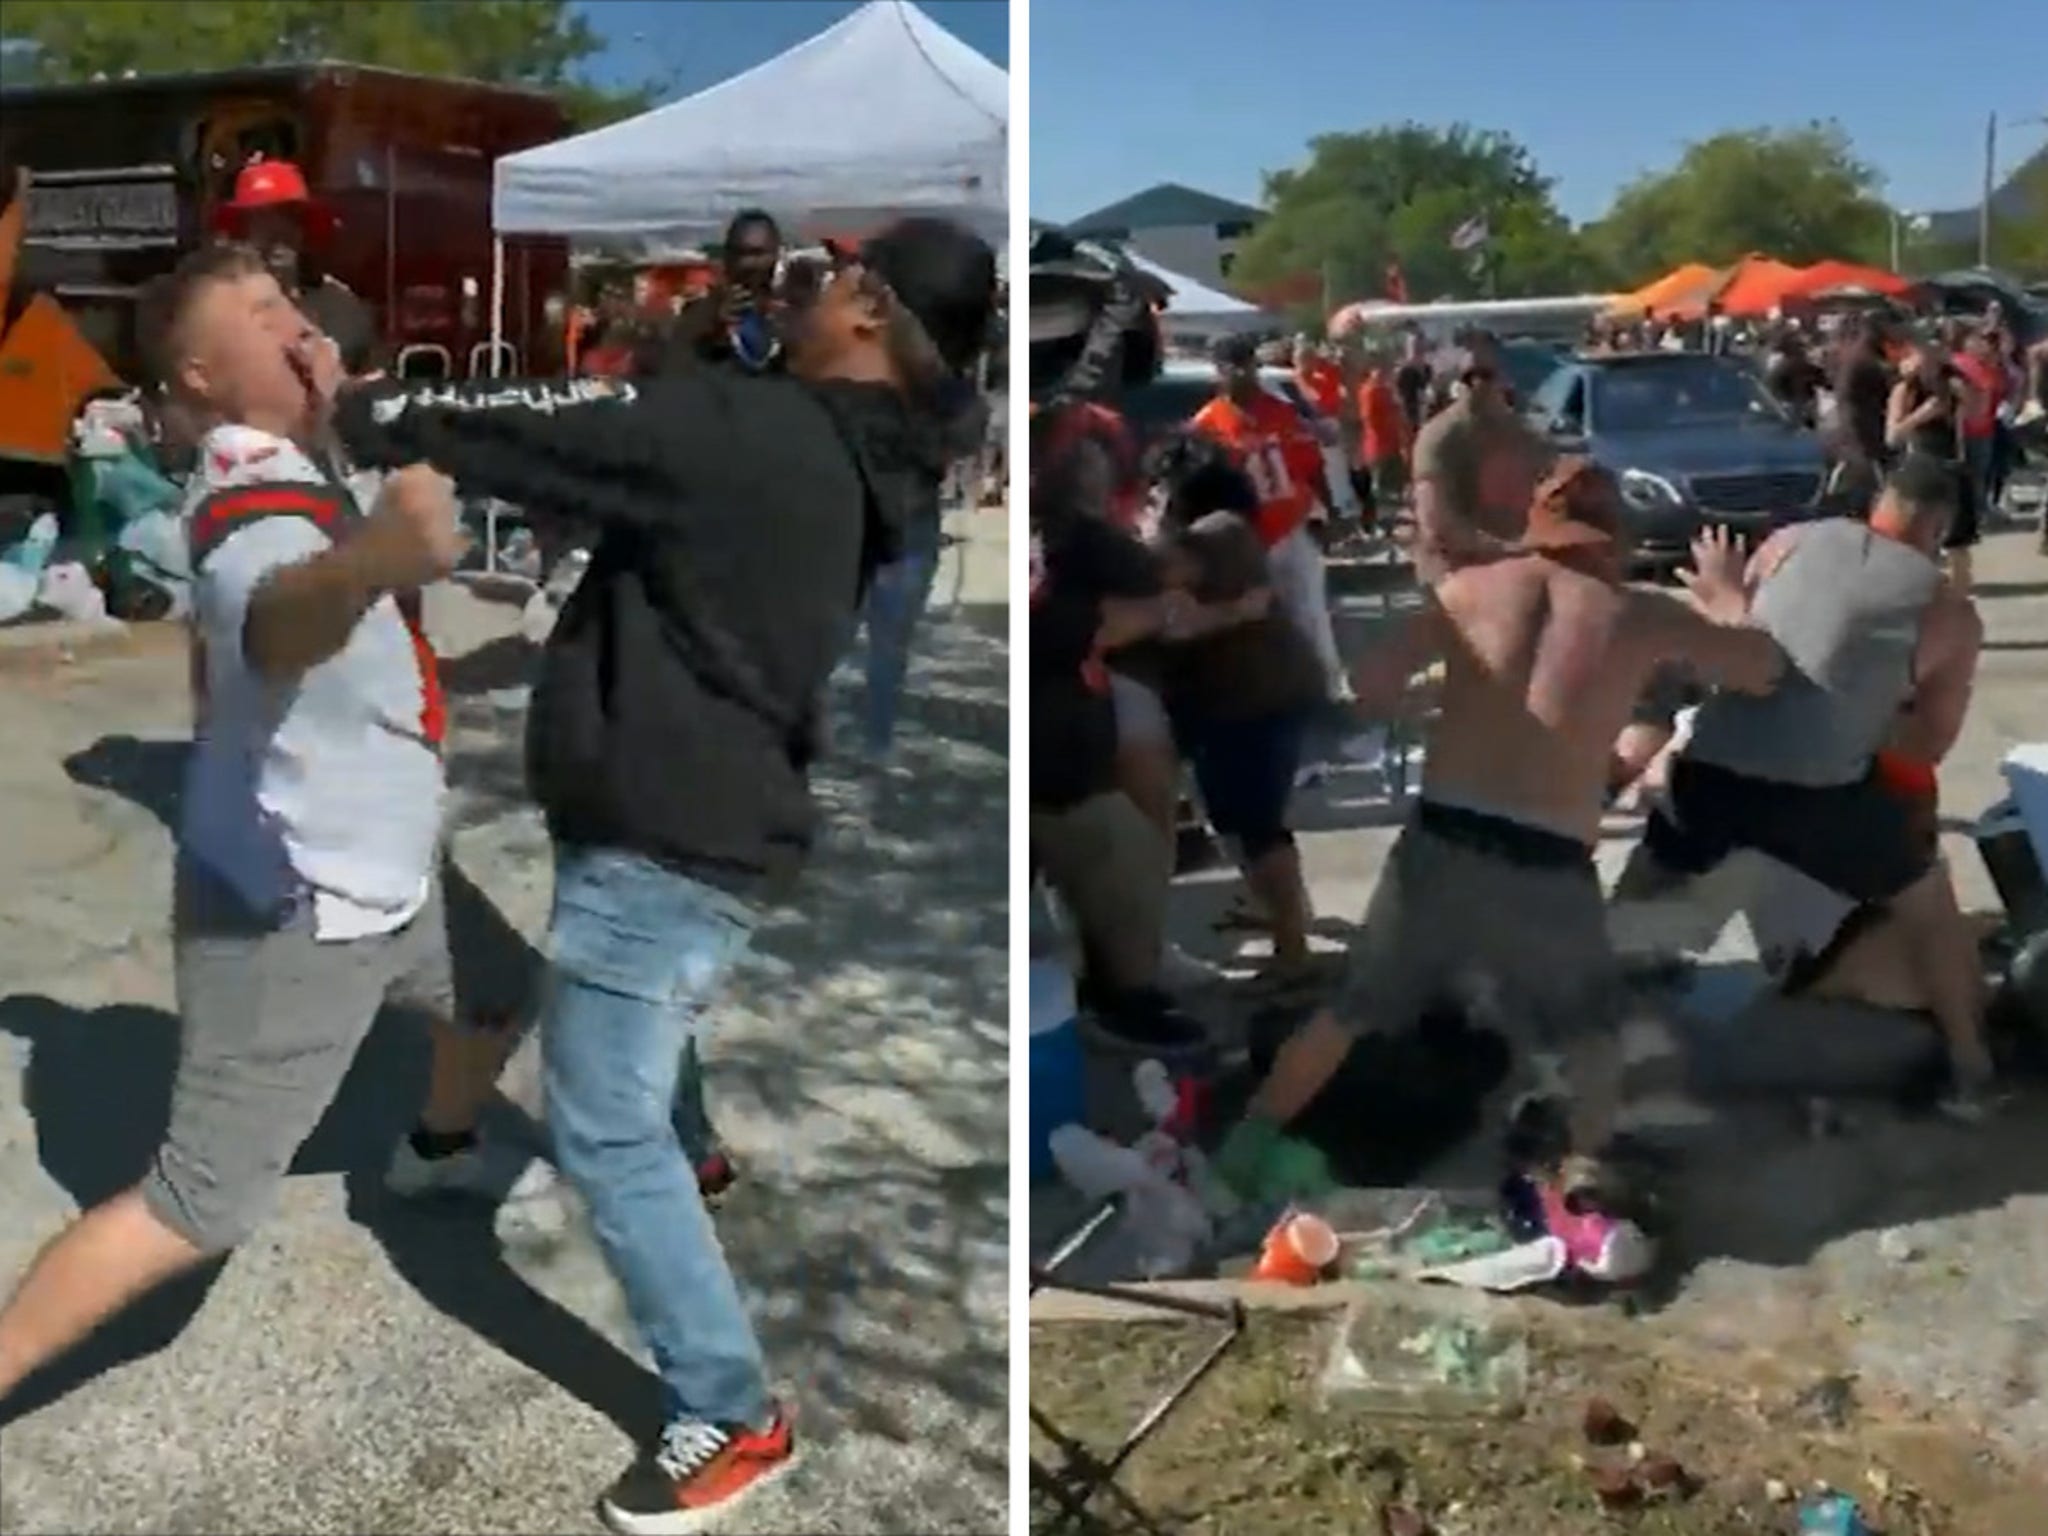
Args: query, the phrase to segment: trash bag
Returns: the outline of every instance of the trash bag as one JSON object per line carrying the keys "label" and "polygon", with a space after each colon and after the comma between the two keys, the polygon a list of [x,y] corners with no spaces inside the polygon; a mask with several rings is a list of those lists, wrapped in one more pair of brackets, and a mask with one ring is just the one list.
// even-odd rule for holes
{"label": "trash bag", "polygon": [[22,539],[0,552],[0,623],[12,622],[26,615],[35,605],[45,569],[59,534],[59,522],[54,514],[45,512],[37,516]]}
{"label": "trash bag", "polygon": [[62,618],[77,622],[103,621],[109,617],[105,597],[83,564],[75,560],[66,560],[50,566],[44,573],[36,598],[37,603],[52,610]]}
{"label": "trash bag", "polygon": [[[1457,1147],[1477,1128],[1484,1099],[1506,1078],[1511,1062],[1507,1043],[1497,1032],[1475,1027],[1462,1008],[1446,1004],[1432,1009],[1415,1029],[1401,1034],[1366,1034],[1356,1041],[1335,1074],[1305,1110],[1290,1123],[1289,1133],[1322,1150],[1340,1184],[1371,1186],[1405,1184],[1431,1162]],[[1255,1030],[1249,1046],[1253,1081],[1264,1079],[1288,1032]]]}

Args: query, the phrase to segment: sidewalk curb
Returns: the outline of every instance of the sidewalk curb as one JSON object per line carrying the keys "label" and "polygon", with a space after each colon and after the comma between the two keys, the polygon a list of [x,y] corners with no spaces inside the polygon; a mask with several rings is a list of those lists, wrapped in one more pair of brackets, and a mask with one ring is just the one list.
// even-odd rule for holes
{"label": "sidewalk curb", "polygon": [[[1123,1283],[1123,1290],[1209,1304],[1239,1303],[1252,1313],[1311,1315],[1343,1309],[1377,1291],[1384,1293],[1390,1282],[1335,1281],[1304,1288],[1271,1281],[1213,1279]],[[1168,1321],[1170,1315],[1128,1302],[1049,1287],[1030,1297],[1029,1324]]]}
{"label": "sidewalk curb", "polygon": [[132,653],[145,647],[149,635],[165,627],[160,624],[132,625],[111,619],[95,621],[32,621],[0,628],[0,673],[18,672],[118,654]]}

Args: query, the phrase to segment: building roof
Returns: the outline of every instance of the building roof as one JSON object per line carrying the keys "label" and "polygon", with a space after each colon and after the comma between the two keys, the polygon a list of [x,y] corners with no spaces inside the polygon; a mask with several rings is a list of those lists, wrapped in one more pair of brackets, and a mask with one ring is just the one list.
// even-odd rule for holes
{"label": "building roof", "polygon": [[[2044,146],[2010,174],[1992,196],[1991,207],[1995,219],[2018,219],[2026,216],[2030,188],[2036,185],[2048,187],[2048,146]],[[1966,209],[1930,214],[1928,218],[1928,232],[1938,241],[1960,243],[1974,241],[1979,231],[1979,204]]]}
{"label": "building roof", "polygon": [[1113,235],[1162,228],[1250,222],[1264,217],[1261,209],[1169,182],[1157,185],[1068,223],[1067,232],[1078,235]]}

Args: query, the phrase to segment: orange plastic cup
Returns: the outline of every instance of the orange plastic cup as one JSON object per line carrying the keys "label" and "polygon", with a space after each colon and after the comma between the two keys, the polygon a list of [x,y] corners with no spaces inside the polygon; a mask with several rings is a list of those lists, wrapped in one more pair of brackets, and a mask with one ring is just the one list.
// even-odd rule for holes
{"label": "orange plastic cup", "polygon": [[1300,1286],[1314,1285],[1339,1256],[1340,1242],[1334,1229],[1322,1218],[1309,1214],[1296,1214],[1282,1219],[1268,1235],[1253,1275],[1256,1279]]}

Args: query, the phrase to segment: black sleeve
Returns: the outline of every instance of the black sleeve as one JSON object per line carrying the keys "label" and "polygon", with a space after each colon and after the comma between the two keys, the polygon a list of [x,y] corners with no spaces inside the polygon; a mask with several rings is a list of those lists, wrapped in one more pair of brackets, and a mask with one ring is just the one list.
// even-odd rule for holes
{"label": "black sleeve", "polygon": [[356,465],[385,470],[424,460],[454,479],[464,492],[598,523],[651,528],[673,519],[685,499],[678,491],[672,433],[659,428],[694,407],[684,396],[707,386],[696,378],[653,383],[604,379],[387,382],[347,387],[337,401],[334,425],[343,450]]}
{"label": "black sleeve", "polygon": [[1139,599],[1157,596],[1162,589],[1158,558],[1140,539],[1097,519],[1082,519],[1071,529],[1057,552],[1048,552],[1049,564],[1055,575],[1079,583],[1098,596]]}
{"label": "black sleeve", "polygon": [[1030,613],[1030,654],[1034,674],[1043,678],[1068,677],[1078,670],[1093,652],[1101,621],[1099,604],[1086,592],[1058,585],[1056,578]]}

